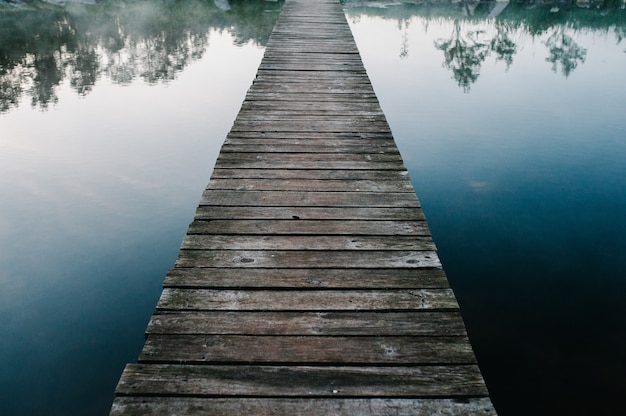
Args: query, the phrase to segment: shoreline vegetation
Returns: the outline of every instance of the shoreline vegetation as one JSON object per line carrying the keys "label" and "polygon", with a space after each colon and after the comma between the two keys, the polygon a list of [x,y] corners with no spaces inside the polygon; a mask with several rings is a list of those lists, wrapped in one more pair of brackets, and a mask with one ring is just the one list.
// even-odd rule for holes
{"label": "shoreline vegetation", "polygon": [[[263,0],[165,0],[158,2],[139,0],[0,0],[0,115],[17,107],[25,100],[30,100],[31,106],[44,110],[59,101],[55,90],[66,81],[81,96],[87,95],[103,76],[117,84],[126,85],[138,79],[150,84],[171,82],[188,65],[203,56],[211,31],[229,32],[239,46],[252,42],[262,47],[266,44],[283,1]],[[593,30],[614,34],[618,44],[626,37],[626,12],[623,0],[525,0],[521,1],[407,0],[390,1],[342,0],[349,16],[373,16],[397,21],[399,25],[406,24],[407,16],[454,20],[456,29],[449,39],[442,39],[434,46],[443,53],[443,65],[450,70],[459,87],[467,93],[478,78],[482,61],[490,55],[510,66],[517,51],[513,33],[521,30],[536,36],[550,36],[546,42],[553,71],[567,77],[577,66],[585,61],[586,50],[577,44],[571,33],[580,30]],[[494,18],[497,33],[493,39],[487,39],[479,33],[462,27],[461,22],[478,22]]]}
{"label": "shoreline vegetation", "polygon": [[68,80],[72,89],[82,96],[87,95],[102,76],[117,84],[126,85],[139,79],[149,84],[167,83],[175,79],[178,73],[204,55],[211,32],[230,33],[236,45],[255,44],[261,46],[266,44],[283,2],[246,0],[224,1],[204,1],[200,0],[151,2],[145,1],[103,1],[96,4],[83,4],[85,0],[74,1],[63,6],[39,1],[29,1],[29,6],[22,8],[6,6],[0,10],[0,114],[18,106],[25,98],[29,98],[32,106],[45,110],[58,101],[56,88]]}

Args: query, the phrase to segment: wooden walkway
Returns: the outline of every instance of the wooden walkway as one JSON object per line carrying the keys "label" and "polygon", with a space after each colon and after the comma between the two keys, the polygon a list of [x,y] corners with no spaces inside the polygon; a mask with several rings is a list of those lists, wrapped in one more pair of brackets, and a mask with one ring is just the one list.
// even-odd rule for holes
{"label": "wooden walkway", "polygon": [[457,302],[444,274],[415,192],[364,68],[338,0],[287,0],[275,27],[256,78],[221,151],[211,179],[184,240],[175,267],[166,276],[163,292],[147,329],[147,339],[137,364],[128,364],[121,377],[110,415],[417,415],[450,414],[495,415],[466,333]]}

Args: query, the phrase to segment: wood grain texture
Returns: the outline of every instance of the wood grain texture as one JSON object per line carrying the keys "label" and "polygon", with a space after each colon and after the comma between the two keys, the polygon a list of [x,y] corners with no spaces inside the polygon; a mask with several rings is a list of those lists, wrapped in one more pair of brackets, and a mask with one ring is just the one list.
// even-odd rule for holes
{"label": "wood grain texture", "polygon": [[406,192],[413,193],[413,187],[409,179],[392,181],[352,180],[306,180],[302,179],[298,180],[256,179],[219,179],[215,178],[209,182],[208,189],[233,190],[266,190],[275,191],[279,190],[292,191],[344,192],[358,192],[362,191],[371,192]]}
{"label": "wood grain texture", "polygon": [[349,269],[344,268],[328,269],[308,269],[292,268],[270,269],[248,268],[243,272],[238,269],[212,268],[173,268],[168,272],[164,282],[164,287],[211,288],[257,288],[332,289],[410,289],[433,288],[448,288],[449,286],[445,273],[440,268],[400,269],[396,268],[388,269],[363,269],[359,268]]}
{"label": "wood grain texture", "polygon": [[118,397],[113,404],[111,416],[169,416],[173,415],[210,416],[254,415],[259,416],[327,416],[350,415],[403,416],[431,416],[435,415],[458,416],[491,416],[496,414],[489,398],[447,399],[404,399],[394,398],[372,399],[310,399],[286,398],[282,399],[268,398],[231,398],[227,399],[213,398],[140,397]]}
{"label": "wood grain texture", "polygon": [[225,363],[264,364],[348,365],[352,366],[365,365],[406,365],[410,366],[432,364],[475,364],[474,354],[466,337],[426,337],[344,336],[281,336],[241,335],[170,335],[150,334],[139,358],[140,363],[176,363],[183,362],[191,364]]}
{"label": "wood grain texture", "polygon": [[324,251],[294,250],[189,250],[182,249],[176,262],[176,267],[210,267],[233,268],[303,268],[307,269],[326,268],[425,268],[442,267],[435,251],[405,251],[395,250],[362,252],[364,251],[339,251],[328,250]]}
{"label": "wood grain texture", "polygon": [[495,415],[463,322],[459,306],[442,267],[423,212],[385,116],[369,80],[338,0],[287,0],[277,20],[256,77],[227,136],[173,267],[166,275],[161,297],[146,329],[146,341],[136,364],[127,364],[116,390],[111,415],[350,415]]}
{"label": "wood grain texture", "polygon": [[336,311],[340,310],[357,311],[422,310],[446,310],[458,309],[458,304],[451,289],[388,290],[323,290],[243,290],[185,289],[165,288],[162,293],[157,306],[158,310],[227,310],[236,311],[240,310],[279,311]]}
{"label": "wood grain texture", "polygon": [[[197,220],[190,224],[187,234],[225,234],[270,235],[315,235],[384,236],[412,236],[417,237],[430,235],[426,221],[415,221],[339,220],[291,219],[286,220],[246,220],[242,219],[236,220],[215,220],[203,221]],[[418,246],[422,240],[416,238],[412,241]],[[353,242],[358,244],[358,239]],[[407,249],[411,249],[410,245]]]}
{"label": "wood grain texture", "polygon": [[419,200],[411,194],[403,193],[351,192],[298,191],[268,191],[206,190],[202,195],[200,205],[234,206],[303,207],[359,207],[420,208]]}
{"label": "wood grain texture", "polygon": [[289,206],[275,207],[243,206],[223,206],[206,204],[200,206],[196,209],[195,220],[235,219],[244,220],[266,220],[270,219],[285,220],[374,220],[383,221],[387,220],[400,221],[424,221],[425,217],[421,209],[417,208],[389,207],[376,208],[364,207],[293,207]]}
{"label": "wood grain texture", "polygon": [[152,316],[146,334],[157,334],[174,335],[178,334],[199,335],[262,335],[285,336],[393,336],[414,337],[429,336],[433,337],[444,336],[465,336],[466,332],[459,310],[443,311],[350,311],[300,312],[281,311],[267,312],[233,311],[176,311],[160,311]]}
{"label": "wood grain texture", "polygon": [[267,396],[298,397],[432,397],[458,398],[484,396],[487,392],[479,370],[475,365],[445,365],[408,367],[404,366],[382,367],[361,366],[357,367],[333,366],[280,366],[220,365],[128,364],[116,389],[119,395],[162,395],[208,397]]}

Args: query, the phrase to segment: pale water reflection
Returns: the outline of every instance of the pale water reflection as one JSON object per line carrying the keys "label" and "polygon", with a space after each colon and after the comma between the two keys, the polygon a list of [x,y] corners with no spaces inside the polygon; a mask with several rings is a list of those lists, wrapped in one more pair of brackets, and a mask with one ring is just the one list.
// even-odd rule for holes
{"label": "pale water reflection", "polygon": [[591,4],[584,8],[572,3],[510,3],[378,1],[347,3],[347,14],[367,70],[395,136],[425,210],[446,271],[458,297],[471,338],[496,408],[501,415],[615,415],[626,405],[626,162],[626,62],[625,43],[626,13],[622,5]]}
{"label": "pale water reflection", "polygon": [[[223,11],[209,1],[163,2],[109,3],[61,8],[43,4],[36,12],[21,9],[0,11],[0,74],[3,112],[0,116],[0,248],[0,415],[107,415],[117,380],[125,363],[135,361],[144,340],[142,335],[158,298],[165,273],[174,263],[180,243],[211,173],[214,161],[260,63],[265,43],[281,5],[275,2],[231,1],[230,11]],[[146,9],[149,5],[168,9],[162,14]]]}
{"label": "pale water reflection", "polygon": [[0,14],[0,111],[6,111],[28,98],[32,106],[45,109],[59,101],[57,90],[64,84],[82,96],[90,93],[99,80],[105,78],[116,84],[127,85],[139,79],[149,84],[168,83],[190,64],[202,58],[209,46],[209,31],[226,31],[232,35],[234,44],[243,45],[251,41],[264,45],[272,29],[279,3],[263,1],[235,1],[232,5],[226,0],[211,2],[199,0],[190,0],[182,2],[173,1],[155,2],[103,2],[96,5],[70,2],[66,7],[52,7],[41,1],[30,1],[35,7],[5,7]]}

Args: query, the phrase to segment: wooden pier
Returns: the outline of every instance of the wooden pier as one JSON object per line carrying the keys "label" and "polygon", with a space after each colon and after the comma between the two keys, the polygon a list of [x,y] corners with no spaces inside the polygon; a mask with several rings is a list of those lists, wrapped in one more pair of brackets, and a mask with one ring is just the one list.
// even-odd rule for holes
{"label": "wooden pier", "polygon": [[449,287],[419,203],[390,130],[371,85],[338,0],[287,0],[272,34],[257,75],[221,151],[212,176],[184,240],[175,266],[166,276],[162,295],[148,326],[146,342],[137,364],[127,364],[117,387],[111,415],[495,415],[464,326],[454,294]]}

